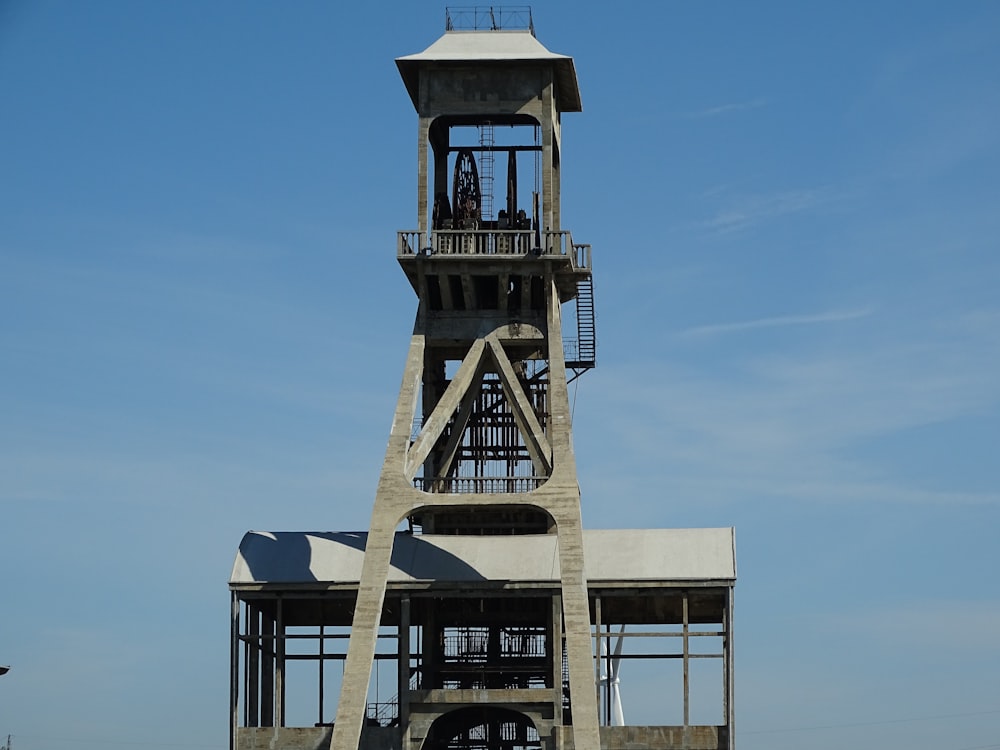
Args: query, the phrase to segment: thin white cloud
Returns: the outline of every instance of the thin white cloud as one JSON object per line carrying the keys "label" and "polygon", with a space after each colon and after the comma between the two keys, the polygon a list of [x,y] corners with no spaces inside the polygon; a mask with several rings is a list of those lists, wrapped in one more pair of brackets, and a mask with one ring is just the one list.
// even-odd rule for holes
{"label": "thin white cloud", "polygon": [[[970,326],[966,318],[905,332],[890,321],[880,322],[893,341],[880,337],[877,327],[863,338],[835,339],[819,353],[803,352],[735,359],[724,372],[692,364],[677,368],[657,359],[607,366],[596,372],[590,386],[613,397],[590,405],[581,419],[599,423],[603,440],[615,443],[624,452],[612,471],[603,465],[582,469],[590,496],[642,495],[651,484],[668,485],[671,496],[693,503],[741,501],[750,497],[834,503],[901,503],[941,506],[997,505],[1000,496],[987,471],[969,473],[956,467],[943,443],[942,462],[916,474],[900,468],[900,457],[878,450],[879,440],[903,449],[908,430],[993,414],[1000,403],[1000,387],[993,376],[1000,364],[997,330],[986,311]],[[730,324],[733,329],[806,320],[860,317],[869,311],[857,310]],[[604,482],[604,475],[616,477],[613,483]]]}
{"label": "thin white cloud", "polygon": [[756,109],[765,106],[768,101],[759,97],[750,101],[729,103],[701,110],[684,113],[684,117],[688,119],[699,119],[715,117],[736,112]]}
{"label": "thin white cloud", "polygon": [[823,189],[800,189],[768,194],[744,196],[731,207],[719,211],[710,219],[703,223],[705,227],[718,233],[725,233],[742,230],[766,220],[789,215],[810,209],[829,200],[829,196]]}
{"label": "thin white cloud", "polygon": [[766,328],[839,322],[859,319],[872,315],[873,309],[869,307],[851,310],[836,310],[813,314],[777,316],[743,321],[698,326],[684,330],[679,335],[686,337],[703,337]]}

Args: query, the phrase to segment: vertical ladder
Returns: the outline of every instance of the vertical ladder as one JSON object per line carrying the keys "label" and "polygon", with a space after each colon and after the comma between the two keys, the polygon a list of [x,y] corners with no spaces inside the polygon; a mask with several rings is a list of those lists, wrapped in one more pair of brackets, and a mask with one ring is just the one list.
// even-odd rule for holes
{"label": "vertical ladder", "polygon": [[593,368],[596,364],[596,335],[593,284],[592,275],[577,281],[576,308],[576,315],[578,342],[577,358],[581,367]]}
{"label": "vertical ladder", "polygon": [[563,641],[562,648],[562,703],[564,724],[571,724],[571,707],[569,689],[569,675],[568,658],[565,645],[565,641]]}
{"label": "vertical ladder", "polygon": [[480,183],[481,205],[480,220],[484,222],[493,221],[494,179],[494,154],[493,147],[495,143],[494,134],[494,126],[489,122],[485,122],[480,127],[480,145],[482,149],[480,153]]}

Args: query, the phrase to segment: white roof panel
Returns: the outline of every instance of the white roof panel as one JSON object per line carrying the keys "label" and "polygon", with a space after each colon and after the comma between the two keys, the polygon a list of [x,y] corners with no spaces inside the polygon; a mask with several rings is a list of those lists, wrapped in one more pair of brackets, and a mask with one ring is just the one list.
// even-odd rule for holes
{"label": "white roof panel", "polygon": [[[523,582],[556,582],[560,576],[556,535],[492,536],[416,535],[396,533],[389,577],[390,582],[468,582],[492,580]],[[700,529],[596,530],[584,531],[585,571],[589,582],[620,581],[735,580],[734,529]],[[261,532],[253,531],[246,533],[238,552],[230,580],[233,585],[333,583],[354,583],[359,582],[367,532]]]}
{"label": "white roof panel", "polygon": [[426,66],[438,63],[496,63],[526,61],[551,63],[555,68],[558,85],[557,104],[562,112],[572,112],[581,111],[582,106],[573,57],[550,52],[528,31],[495,31],[448,31],[423,52],[397,58],[396,63],[413,102],[417,105],[418,82],[421,69]]}
{"label": "white roof panel", "polygon": [[447,32],[423,52],[398,58],[396,60],[426,62],[459,61],[518,60],[561,60],[571,59],[566,56],[553,53],[546,49],[529,31],[518,30],[516,31],[451,31]]}

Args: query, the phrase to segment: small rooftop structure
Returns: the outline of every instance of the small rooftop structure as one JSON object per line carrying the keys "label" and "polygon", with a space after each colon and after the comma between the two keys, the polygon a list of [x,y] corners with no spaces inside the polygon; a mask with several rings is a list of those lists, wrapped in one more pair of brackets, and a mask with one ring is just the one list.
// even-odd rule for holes
{"label": "small rooftop structure", "polygon": [[496,31],[503,30],[526,30],[534,34],[534,29],[531,6],[491,6],[450,6],[446,8],[446,31],[465,30],[477,31],[482,30]]}

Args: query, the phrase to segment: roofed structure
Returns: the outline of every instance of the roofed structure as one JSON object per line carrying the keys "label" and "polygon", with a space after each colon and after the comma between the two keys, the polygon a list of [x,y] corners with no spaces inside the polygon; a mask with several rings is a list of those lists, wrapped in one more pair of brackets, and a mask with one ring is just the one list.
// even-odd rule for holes
{"label": "roofed structure", "polygon": [[[409,740],[429,749],[441,747],[440,705],[449,706],[452,734],[470,712],[479,717],[482,704],[492,705],[502,748],[575,749],[572,736],[561,729],[570,719],[564,665],[552,640],[561,638],[560,567],[556,534],[495,536],[396,533],[381,614],[376,674],[389,675],[388,683],[369,695],[361,750],[400,748],[405,727]],[[715,750],[732,747],[732,602],[736,573],[734,529],[708,529],[584,530],[584,556],[601,694],[601,750]],[[368,532],[250,532],[244,536],[233,566],[229,585],[244,614],[234,625],[233,642],[243,649],[244,718],[235,734],[237,750],[321,750],[330,744],[335,715],[327,714],[327,699],[337,691],[363,568]],[[679,716],[677,723],[628,723],[630,678],[644,673],[646,692],[658,696],[664,716]],[[292,694],[303,692],[303,675],[320,699],[308,722],[288,720]],[[647,682],[657,663],[680,662],[681,683]],[[690,719],[712,714],[703,697],[719,690],[724,698],[712,724]],[[706,682],[706,663],[717,663],[714,690]],[[554,687],[558,712],[552,714]]]}
{"label": "roofed structure", "polygon": [[[561,221],[562,113],[581,111],[574,60],[551,52],[535,39],[530,14],[490,7],[448,12],[446,33],[425,51],[395,61],[417,114],[416,227],[396,232],[396,258],[417,298],[416,313],[368,532],[249,532],[243,539],[232,570],[230,750],[732,750],[734,533],[732,529],[583,530],[568,384],[597,365],[591,245],[576,243]],[[653,664],[642,698],[659,701],[642,722],[630,721],[622,686],[622,662],[629,672]],[[505,23],[507,17],[527,20],[520,29]]]}

